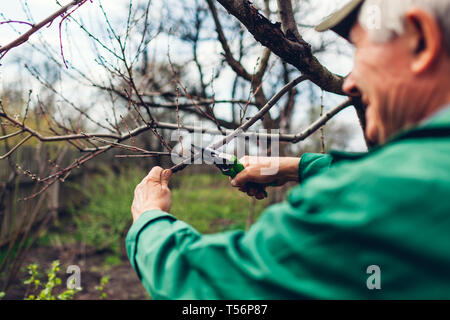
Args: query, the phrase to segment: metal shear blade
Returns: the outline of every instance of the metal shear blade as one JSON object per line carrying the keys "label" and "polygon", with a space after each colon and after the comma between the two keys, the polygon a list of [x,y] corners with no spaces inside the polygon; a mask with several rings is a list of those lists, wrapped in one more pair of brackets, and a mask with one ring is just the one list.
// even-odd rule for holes
{"label": "metal shear blade", "polygon": [[228,155],[223,153],[221,153],[216,150],[208,148],[204,148],[196,146],[193,144],[191,144],[192,147],[198,151],[202,153],[203,159],[208,161],[211,162],[223,172],[228,172],[233,164],[233,156]]}

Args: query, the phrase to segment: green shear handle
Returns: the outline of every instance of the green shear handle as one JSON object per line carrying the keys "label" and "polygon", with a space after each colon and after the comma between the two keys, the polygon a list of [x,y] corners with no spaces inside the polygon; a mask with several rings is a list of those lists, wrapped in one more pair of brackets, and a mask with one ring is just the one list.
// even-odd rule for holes
{"label": "green shear handle", "polygon": [[[236,156],[232,156],[231,160],[231,164],[228,165],[227,168],[221,167],[222,174],[223,174],[232,178],[234,178],[236,175],[244,170],[244,166],[240,163]],[[258,192],[263,193],[265,198],[269,197],[265,189],[265,185],[257,183],[251,182],[250,182],[246,184],[247,187],[256,189]],[[270,183],[272,184],[268,184],[268,186],[275,186],[275,183]]]}
{"label": "green shear handle", "polygon": [[[219,159],[221,161],[213,161],[215,166],[222,172],[222,174],[230,177],[233,179],[241,172],[245,169],[236,156],[217,152],[217,150],[211,150],[213,149],[199,147],[191,144],[192,147],[200,152],[204,155],[206,150],[208,152],[206,157],[211,160],[215,159]],[[250,182],[246,184],[247,187],[256,189],[259,192],[264,194],[264,197],[269,197],[265,189],[265,185],[253,182]],[[266,186],[276,186],[276,183],[271,183]]]}

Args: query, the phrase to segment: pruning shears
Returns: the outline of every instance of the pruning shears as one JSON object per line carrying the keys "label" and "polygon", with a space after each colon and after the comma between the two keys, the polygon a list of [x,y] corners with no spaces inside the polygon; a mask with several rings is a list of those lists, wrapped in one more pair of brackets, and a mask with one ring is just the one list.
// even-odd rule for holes
{"label": "pruning shears", "polygon": [[[233,178],[239,173],[244,170],[244,166],[239,162],[238,158],[234,155],[227,154],[208,148],[203,148],[196,146],[192,144],[192,147],[198,151],[201,152],[204,158],[210,161],[220,170],[223,175]],[[257,183],[249,182],[251,183],[247,183],[247,187],[254,188],[259,192],[264,194],[264,198],[268,196],[264,185]]]}

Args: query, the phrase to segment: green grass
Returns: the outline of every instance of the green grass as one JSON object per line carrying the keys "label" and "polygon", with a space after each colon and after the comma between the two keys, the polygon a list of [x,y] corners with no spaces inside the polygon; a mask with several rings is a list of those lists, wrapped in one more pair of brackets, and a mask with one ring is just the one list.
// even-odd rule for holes
{"label": "green grass", "polygon": [[[131,213],[131,206],[136,185],[145,177],[146,172],[139,169],[125,169],[118,176],[106,168],[103,173],[92,176],[87,186],[73,185],[72,187],[82,194],[83,204],[69,208],[70,216],[70,222],[60,223],[56,232],[49,232],[39,240],[39,245],[55,245],[79,243],[83,243],[98,250],[107,252],[106,265],[115,265],[119,263],[124,239],[132,222]],[[173,175],[170,184],[172,195],[172,203],[171,214],[189,224],[202,233],[214,233],[234,229],[245,229],[249,212],[253,210],[255,220],[268,204],[268,200],[260,201],[254,201],[246,195],[231,187],[228,178],[219,174],[191,174],[183,172]]]}
{"label": "green grass", "polygon": [[228,178],[219,174],[212,175],[202,174],[197,175],[186,175],[178,177],[180,181],[178,188],[172,190],[172,204],[171,213],[180,219],[188,223],[202,233],[212,233],[232,229],[245,229],[246,221],[252,206],[254,205],[255,218],[260,214],[267,205],[268,201],[259,201],[255,202],[246,195],[231,187]]}
{"label": "green grass", "polygon": [[104,174],[92,176],[89,184],[85,189],[81,186],[75,186],[78,190],[82,192],[87,201],[86,205],[80,208],[72,207],[70,211],[76,226],[75,236],[75,240],[94,247],[99,250],[107,250],[118,255],[120,254],[121,244],[127,229],[132,222],[130,210],[133,198],[134,187],[139,183],[142,172],[136,169],[126,169],[121,175],[116,175],[112,172],[105,169]]}

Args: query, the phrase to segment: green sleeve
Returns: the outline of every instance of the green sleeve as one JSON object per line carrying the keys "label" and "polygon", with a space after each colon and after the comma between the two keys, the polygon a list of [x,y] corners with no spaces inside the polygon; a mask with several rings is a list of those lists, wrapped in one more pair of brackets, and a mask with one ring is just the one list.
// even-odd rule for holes
{"label": "green sleeve", "polygon": [[298,173],[300,183],[304,182],[307,178],[311,177],[324,170],[330,167],[333,161],[333,156],[328,154],[305,153],[302,156],[299,164]]}
{"label": "green sleeve", "polygon": [[[162,211],[147,211],[132,226],[127,236],[126,245],[131,263],[146,289],[153,299],[332,299],[361,298],[370,293],[366,287],[367,274],[364,268],[374,263],[370,258],[363,258],[364,264],[357,260],[355,256],[361,249],[362,240],[352,236],[357,228],[367,223],[366,216],[359,213],[359,204],[336,201],[336,189],[341,188],[335,184],[330,190],[323,189],[319,195],[311,198],[312,186],[310,192],[300,192],[297,188],[291,192],[288,201],[269,207],[248,232],[234,231],[210,235],[201,235],[191,226]],[[357,232],[363,238],[364,232]],[[317,210],[325,212],[317,215]],[[310,188],[305,184],[301,188]]]}
{"label": "green sleeve", "polygon": [[312,280],[308,275],[310,266],[305,266],[304,274],[292,273],[293,246],[304,247],[304,245],[298,242],[301,238],[296,236],[290,225],[294,219],[295,210],[285,203],[271,207],[247,234],[241,230],[211,235],[201,235],[189,225],[163,212],[151,211],[144,213],[131,228],[127,236],[126,244],[131,263],[152,299],[282,299],[317,298],[321,293],[313,288],[308,288]]}
{"label": "green sleeve", "polygon": [[369,260],[363,266],[355,261],[355,252],[358,242],[352,243],[348,226],[345,236],[341,224],[356,222],[344,219],[337,225],[328,222],[322,217],[315,217],[304,213],[286,202],[270,207],[248,232],[234,231],[210,235],[201,235],[189,225],[163,212],[151,211],[144,213],[131,228],[127,237],[127,250],[132,264],[147,291],[153,299],[276,299],[340,299],[364,297],[366,276],[364,268],[373,263]]}
{"label": "green sleeve", "polygon": [[[337,164],[325,172],[292,189],[286,202],[270,206],[248,232],[234,231],[210,235],[202,235],[189,225],[164,212],[155,210],[144,213],[132,226],[127,236],[126,245],[131,263],[145,287],[153,299],[385,299],[425,299],[450,297],[450,259],[445,258],[449,250],[448,230],[450,221],[436,205],[431,212],[429,202],[416,199],[442,199],[448,188],[427,184],[420,173],[407,167],[396,154],[394,162],[383,162],[397,170],[382,172],[383,166],[377,158],[356,164]],[[370,266],[378,266],[381,271],[381,290],[372,290],[368,288]]]}
{"label": "green sleeve", "polygon": [[[210,235],[202,235],[189,225],[164,212],[155,210],[144,213],[132,226],[127,236],[126,245],[130,261],[148,292],[155,299],[404,299],[448,299],[450,295],[450,243],[448,209],[448,187],[446,171],[438,168],[448,168],[448,154],[433,146],[426,154],[439,154],[441,160],[431,157],[432,161],[424,162],[421,152],[407,153],[410,147],[400,145],[357,161],[338,161],[328,171],[310,178],[292,189],[286,202],[268,207],[248,232],[234,231]],[[381,270],[381,290],[370,288],[372,282],[370,271],[375,265]],[[303,160],[307,170],[311,170],[314,161],[324,161],[328,158],[308,155]]]}

